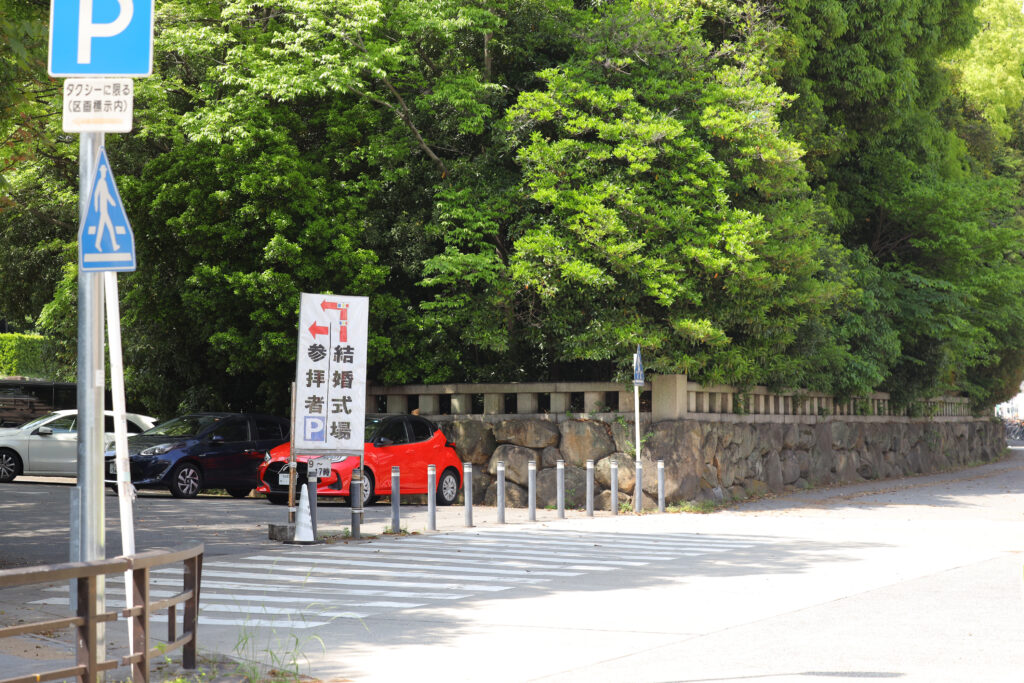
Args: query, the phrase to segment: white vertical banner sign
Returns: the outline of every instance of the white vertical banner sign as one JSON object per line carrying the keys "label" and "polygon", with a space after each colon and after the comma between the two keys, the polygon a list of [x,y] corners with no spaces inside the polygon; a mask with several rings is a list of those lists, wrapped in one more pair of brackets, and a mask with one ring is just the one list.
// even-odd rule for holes
{"label": "white vertical banner sign", "polygon": [[330,453],[362,455],[364,445],[368,316],[368,297],[327,295],[303,293],[301,298],[296,369],[296,396],[293,416],[294,452],[307,454]]}

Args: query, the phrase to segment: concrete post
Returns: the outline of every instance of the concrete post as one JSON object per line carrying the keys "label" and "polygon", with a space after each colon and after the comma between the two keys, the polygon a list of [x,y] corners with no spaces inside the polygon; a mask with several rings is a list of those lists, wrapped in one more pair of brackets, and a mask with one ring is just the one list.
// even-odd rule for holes
{"label": "concrete post", "polygon": [[462,393],[458,393],[451,396],[452,405],[451,410],[453,415],[463,415],[470,414],[472,410],[472,398],[471,394]]}
{"label": "concrete post", "polygon": [[667,420],[676,420],[685,418],[687,414],[687,375],[652,375],[652,422]]}

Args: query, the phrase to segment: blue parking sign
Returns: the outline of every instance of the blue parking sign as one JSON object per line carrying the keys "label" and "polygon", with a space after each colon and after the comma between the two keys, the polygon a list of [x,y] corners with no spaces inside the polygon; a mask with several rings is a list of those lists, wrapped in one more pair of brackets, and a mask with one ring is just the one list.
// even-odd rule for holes
{"label": "blue parking sign", "polygon": [[50,40],[48,66],[48,74],[57,77],[98,76],[142,77],[152,75],[154,0],[51,0]]}

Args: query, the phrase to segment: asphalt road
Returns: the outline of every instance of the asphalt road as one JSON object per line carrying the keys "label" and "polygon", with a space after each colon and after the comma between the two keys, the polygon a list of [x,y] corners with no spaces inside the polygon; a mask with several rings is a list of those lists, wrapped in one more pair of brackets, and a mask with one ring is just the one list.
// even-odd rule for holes
{"label": "asphalt road", "polygon": [[[136,551],[158,548],[182,547],[204,542],[206,556],[239,554],[251,551],[281,549],[281,543],[269,541],[268,524],[285,524],[288,520],[287,506],[272,505],[262,497],[234,499],[227,496],[202,494],[194,499],[176,499],[164,490],[141,490],[133,508]],[[13,482],[0,484],[0,503],[4,512],[4,531],[0,536],[0,568],[67,562],[70,550],[70,501],[76,480],[63,478],[19,477]],[[351,524],[351,510],[346,504],[320,496],[317,507],[318,532],[329,534],[343,533]],[[107,491],[104,500],[106,523],[106,556],[113,557],[122,554],[118,499],[112,491]],[[385,498],[365,508],[362,529],[366,535],[379,534],[390,528],[392,513],[389,499]],[[425,531],[427,527],[426,507],[422,505],[403,505],[401,528],[411,532]],[[465,527],[465,510],[462,504],[437,509],[437,526],[441,531]],[[480,508],[473,515],[473,525],[487,525],[496,522],[495,509]],[[526,511],[509,509],[506,521],[526,521]],[[538,510],[538,519],[555,519],[554,510]],[[568,511],[568,517],[582,516],[579,511]]]}
{"label": "asphalt road", "polygon": [[[1024,681],[1024,604],[1021,585],[1024,556],[1024,450],[1017,449],[1004,461],[953,473],[814,490],[757,501],[707,515],[602,516],[494,526],[483,509],[477,511],[473,530],[462,527],[462,508],[447,511],[442,532],[320,546],[236,545],[235,533],[253,535],[265,514],[284,514],[258,501],[140,499],[141,524],[159,526],[160,517],[181,517],[174,529],[187,529],[188,520],[231,515],[222,537],[215,535],[204,568],[200,648],[208,657],[231,656],[246,673],[262,664],[328,681],[644,682],[751,681],[790,682],[883,679],[920,682]],[[0,591],[0,607],[9,606],[16,599]],[[3,553],[25,544],[4,539]]]}

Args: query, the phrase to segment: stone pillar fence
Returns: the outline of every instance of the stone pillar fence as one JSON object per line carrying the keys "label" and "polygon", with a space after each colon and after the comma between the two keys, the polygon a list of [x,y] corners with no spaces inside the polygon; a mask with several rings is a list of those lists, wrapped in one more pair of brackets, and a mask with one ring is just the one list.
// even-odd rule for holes
{"label": "stone pillar fence", "polygon": [[[740,500],[754,496],[834,483],[887,478],[946,470],[1000,458],[1006,447],[1003,425],[990,417],[971,416],[968,399],[952,395],[917,402],[897,411],[886,393],[840,400],[822,393],[802,391],[773,392],[762,386],[743,389],[722,385],[705,386],[689,381],[685,375],[656,375],[642,388],[640,412],[642,499],[643,508],[657,509],[659,460],[664,464],[665,499],[669,506],[689,502]],[[535,383],[369,386],[367,392],[367,412],[401,414],[415,411],[438,422],[464,462],[471,464],[473,502],[494,505],[497,501],[497,464],[504,464],[506,505],[526,508],[530,466],[535,467],[537,506],[556,505],[557,461],[564,461],[565,505],[581,509],[586,503],[586,462],[592,459],[596,482],[595,509],[610,510],[612,462],[616,463],[618,505],[631,505],[636,485],[633,386],[604,382],[541,382]]]}
{"label": "stone pillar fence", "polygon": [[[653,421],[694,418],[704,420],[732,420],[734,415],[745,421],[786,422],[804,422],[785,418],[841,416],[885,420],[891,417],[963,418],[971,416],[969,399],[957,396],[947,396],[914,402],[898,411],[893,406],[888,393],[882,392],[841,400],[823,393],[796,390],[773,392],[763,385],[741,390],[727,385],[704,386],[687,380],[686,375],[656,375],[642,388],[641,413],[648,413]],[[535,382],[479,384],[458,383],[433,385],[380,386],[370,385],[367,390],[367,411],[373,413],[403,414],[415,407],[421,415],[457,417],[475,415],[486,419],[511,415],[539,417],[557,422],[588,416],[624,414],[633,415],[633,386],[607,382]]]}

